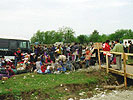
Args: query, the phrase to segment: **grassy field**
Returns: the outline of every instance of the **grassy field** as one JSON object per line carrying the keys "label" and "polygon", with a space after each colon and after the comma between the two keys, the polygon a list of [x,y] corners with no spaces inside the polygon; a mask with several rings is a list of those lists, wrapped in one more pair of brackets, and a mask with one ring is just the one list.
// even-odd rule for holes
{"label": "grassy field", "polygon": [[[2,99],[9,100],[20,100],[18,99],[27,100],[45,100],[57,100],[65,98],[65,99],[70,97],[79,96],[79,93],[83,91],[88,91],[92,88],[91,87],[95,86],[100,82],[104,82],[106,83],[111,76],[109,75],[105,75],[105,73],[97,72],[87,72],[81,71],[83,72],[74,72],[67,74],[64,73],[60,74],[44,74],[46,75],[39,74],[29,73],[17,75],[5,81],[0,80],[0,100]],[[92,96],[91,94],[87,93],[83,96],[85,97]]]}

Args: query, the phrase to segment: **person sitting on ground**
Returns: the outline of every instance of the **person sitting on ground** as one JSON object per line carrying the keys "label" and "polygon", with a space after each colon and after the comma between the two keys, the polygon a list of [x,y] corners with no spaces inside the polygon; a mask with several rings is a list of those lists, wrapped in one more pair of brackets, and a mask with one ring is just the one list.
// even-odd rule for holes
{"label": "person sitting on ground", "polygon": [[71,60],[67,59],[65,64],[66,68],[66,70],[70,71],[74,71],[75,70]]}
{"label": "person sitting on ground", "polygon": [[47,58],[46,56],[45,63],[52,63],[52,61],[50,57],[50,56],[49,54]]}
{"label": "person sitting on ground", "polygon": [[39,56],[37,59],[36,65],[36,69],[38,73],[42,73],[41,68],[42,64],[41,59]]}
{"label": "person sitting on ground", "polygon": [[57,48],[57,56],[61,55],[62,49],[60,44]]}
{"label": "person sitting on ground", "polygon": [[50,59],[55,62],[55,59],[54,52],[51,48],[49,51]]}
{"label": "person sitting on ground", "polygon": [[46,73],[47,67],[47,65],[43,62],[41,66],[41,69],[42,73]]}
{"label": "person sitting on ground", "polygon": [[85,59],[85,54],[82,54],[80,58],[80,61],[84,61]]}
{"label": "person sitting on ground", "polygon": [[66,56],[64,55],[59,55],[58,59],[64,62],[65,60],[66,62]]}
{"label": "person sitting on ground", "polygon": [[6,59],[5,61],[4,56],[2,56],[1,61],[1,65],[2,67],[6,67]]}
{"label": "person sitting on ground", "polygon": [[41,57],[41,62],[45,63],[46,58],[44,54],[42,54]]}

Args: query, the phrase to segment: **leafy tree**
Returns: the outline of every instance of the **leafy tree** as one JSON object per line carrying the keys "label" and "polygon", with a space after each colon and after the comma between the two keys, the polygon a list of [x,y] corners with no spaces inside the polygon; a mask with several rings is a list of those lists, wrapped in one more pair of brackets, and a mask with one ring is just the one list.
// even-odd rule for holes
{"label": "leafy tree", "polygon": [[57,42],[62,42],[63,40],[63,34],[58,32],[57,31],[54,35],[54,43]]}
{"label": "leafy tree", "polygon": [[102,34],[100,37],[102,38],[98,40],[101,42],[106,42],[104,41],[108,40],[108,36],[106,34]]}
{"label": "leafy tree", "polygon": [[97,30],[93,30],[95,31],[89,36],[89,41],[92,42],[100,42],[101,41],[100,38],[99,32]]}
{"label": "leafy tree", "polygon": [[35,43],[37,41],[36,38],[35,33],[31,38],[31,43]]}
{"label": "leafy tree", "polygon": [[39,29],[36,34],[35,33],[31,39],[31,41],[32,43],[37,42],[42,43],[43,41],[43,32],[39,32],[41,31]]}
{"label": "leafy tree", "polygon": [[120,39],[118,40],[129,39],[133,39],[133,31],[132,30],[122,29],[120,30],[115,31],[115,33],[110,34],[109,37],[110,40],[115,40]]}
{"label": "leafy tree", "polygon": [[54,36],[56,33],[54,30],[52,31],[48,31],[44,32],[43,37],[44,38],[43,43],[48,44],[53,44],[54,42]]}
{"label": "leafy tree", "polygon": [[61,34],[63,34],[63,39],[65,43],[70,43],[75,41],[73,41],[74,39],[74,35],[75,33],[72,28],[68,27],[61,27],[63,28],[59,28],[58,32]]}
{"label": "leafy tree", "polygon": [[121,40],[126,39],[133,39],[133,32],[130,28],[129,30],[125,30],[125,34],[124,35],[121,39]]}
{"label": "leafy tree", "polygon": [[118,30],[113,33],[109,35],[104,34],[100,35],[99,36],[99,32],[96,30],[94,30],[90,36],[84,35],[80,35],[76,37],[74,35],[75,33],[73,29],[69,27],[62,27],[61,29],[60,27],[58,31],[53,30],[51,31],[46,31],[46,32],[38,30],[31,38],[31,43],[37,42],[42,43],[48,44],[52,44],[56,42],[63,42],[67,43],[76,42],[84,43],[91,42],[103,42],[108,39],[111,40],[115,40],[120,39],[122,41],[124,39],[133,39],[133,31],[130,29],[122,29]]}
{"label": "leafy tree", "polygon": [[82,43],[87,43],[88,42],[87,38],[89,38],[85,35],[80,35],[77,37],[78,41],[78,42],[84,44]]}

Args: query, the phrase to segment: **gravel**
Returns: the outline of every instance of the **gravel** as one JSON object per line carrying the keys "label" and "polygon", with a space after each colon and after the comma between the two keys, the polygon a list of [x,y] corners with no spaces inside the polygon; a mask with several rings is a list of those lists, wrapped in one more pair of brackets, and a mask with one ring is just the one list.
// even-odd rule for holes
{"label": "gravel", "polygon": [[133,100],[133,91],[128,90],[120,91],[113,90],[111,93],[107,93],[103,92],[99,94],[95,95],[91,98],[85,99],[79,99],[82,100]]}

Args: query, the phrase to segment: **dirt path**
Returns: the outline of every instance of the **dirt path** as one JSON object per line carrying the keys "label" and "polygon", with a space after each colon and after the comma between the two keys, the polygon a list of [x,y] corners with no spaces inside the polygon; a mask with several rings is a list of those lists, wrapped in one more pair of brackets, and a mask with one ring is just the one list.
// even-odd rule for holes
{"label": "dirt path", "polygon": [[[126,72],[130,74],[133,74],[133,65],[126,65]],[[117,69],[117,65],[111,65],[113,69]],[[123,65],[122,66],[121,72],[124,72]],[[101,65],[105,67],[107,66],[105,65]]]}
{"label": "dirt path", "polygon": [[[105,92],[105,91],[100,93],[100,94],[95,95],[91,98],[85,99],[79,99],[82,100],[133,100],[133,90],[125,90],[121,91],[117,90],[113,90],[109,93]],[[127,72],[129,73],[133,73],[133,66],[128,65],[127,68]],[[97,71],[99,66],[97,65],[95,66],[90,67],[89,71],[91,69],[96,69]],[[114,69],[116,66],[113,66]]]}
{"label": "dirt path", "polygon": [[112,91],[111,93],[107,93],[107,94],[104,92],[101,93],[97,95],[95,95],[91,98],[85,99],[79,99],[82,100],[133,100],[133,91],[126,90],[124,91]]}

